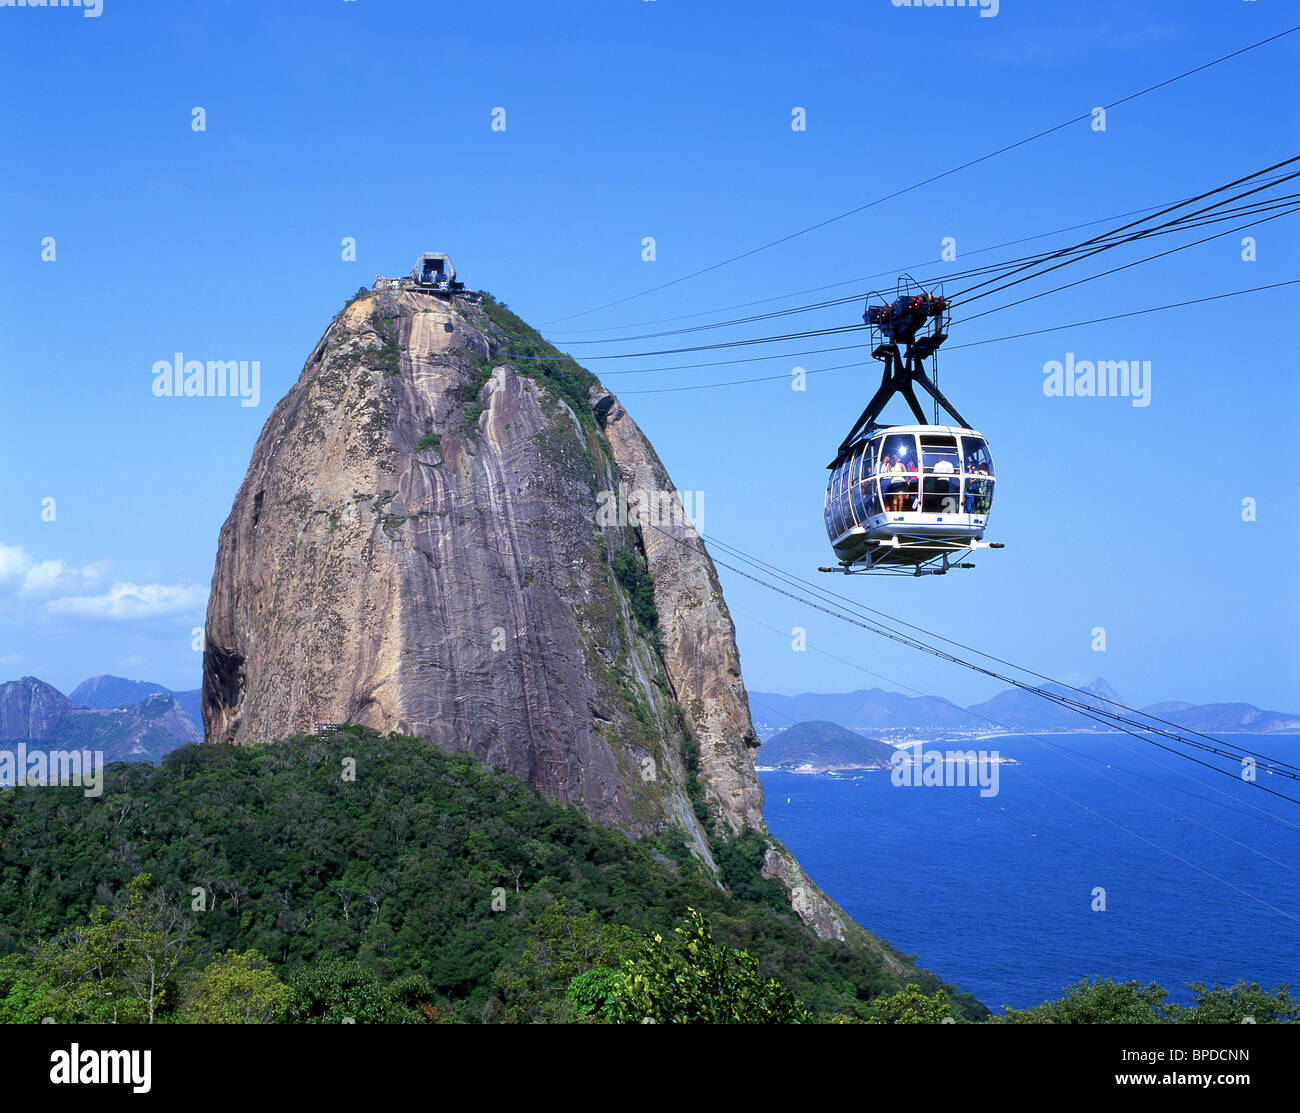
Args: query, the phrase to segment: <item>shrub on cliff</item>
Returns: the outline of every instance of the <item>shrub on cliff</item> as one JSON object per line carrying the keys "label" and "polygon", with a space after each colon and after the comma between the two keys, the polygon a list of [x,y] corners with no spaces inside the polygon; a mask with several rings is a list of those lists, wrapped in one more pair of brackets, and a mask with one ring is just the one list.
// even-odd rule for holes
{"label": "shrub on cliff", "polygon": [[642,563],[630,550],[622,549],[612,558],[611,567],[617,580],[629,597],[634,617],[641,628],[649,633],[657,629],[659,619],[654,597],[654,579]]}
{"label": "shrub on cliff", "polygon": [[916,984],[909,984],[903,991],[875,999],[866,1018],[866,1024],[936,1024],[953,1017],[953,1006],[942,988],[932,995],[926,995]]}
{"label": "shrub on cliff", "polygon": [[750,954],[715,944],[709,923],[696,909],[688,909],[685,924],[674,929],[675,939],[669,940],[659,933],[650,933],[639,956],[624,961],[623,979],[612,1000],[612,1016],[619,1023],[805,1023],[814,1019],[801,1002],[776,980],[760,976],[758,961]]}
{"label": "shrub on cliff", "polygon": [[1104,978],[1092,980],[1086,978],[1065,989],[1061,997],[1027,1009],[1014,1009],[1003,1005],[1005,1012],[994,1020],[1005,1023],[1082,1024],[1178,1023],[1187,1024],[1228,1023],[1284,1023],[1300,1021],[1300,999],[1292,997],[1285,983],[1271,993],[1256,984],[1241,982],[1226,988],[1216,985],[1209,989],[1201,983],[1189,983],[1193,998],[1191,1007],[1165,1001],[1169,991],[1154,983],[1143,986],[1137,981],[1117,982]]}

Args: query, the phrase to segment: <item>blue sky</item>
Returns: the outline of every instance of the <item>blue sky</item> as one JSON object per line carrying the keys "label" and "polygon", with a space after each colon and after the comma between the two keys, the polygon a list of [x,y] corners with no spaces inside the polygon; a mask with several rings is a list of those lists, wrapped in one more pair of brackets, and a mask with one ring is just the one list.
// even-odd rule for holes
{"label": "blue sky", "polygon": [[[898,9],[888,2],[690,5],[670,0],[434,5],[396,0],[104,2],[103,11],[0,8],[0,193],[0,368],[4,401],[0,462],[0,678],[33,673],[65,689],[101,671],[197,687],[202,656],[193,650],[218,537],[261,427],[340,305],[377,273],[403,274],[422,250],[448,250],[470,287],[489,290],[580,358],[639,349],[607,343],[649,322],[907,268],[927,277],[1025,250],[966,257],[980,248],[1185,197],[1293,155],[1298,129],[1294,82],[1300,33],[1111,111],[1104,133],[1083,123],[730,266],[600,312],[559,320],[709,265],[918,181],[1285,28],[1296,8],[1260,2],[1001,3],[991,19],[972,9]],[[1257,261],[1244,262],[1239,234],[955,328],[941,364],[943,388],[991,441],[1001,480],[989,536],[1007,544],[970,572],[920,580],[822,578],[826,587],[1059,678],[1107,677],[1130,702],[1238,700],[1296,709],[1298,597],[1293,575],[1296,370],[1295,289],[967,349],[957,344],[1300,277],[1295,217],[1257,228]],[[778,346],[765,362],[628,375],[681,360],[590,360],[650,436],[680,489],[704,492],[704,530],[808,576],[831,559],[820,516],[826,463],[879,379],[865,352],[798,355],[855,338]],[[761,691],[842,690],[893,681],[967,703],[997,686],[800,608],[724,571],[748,686]],[[1151,360],[1152,401],[1044,397],[1042,366],[1071,352],[1079,358]],[[155,398],[151,366],[174,355],[261,362],[261,400]],[[860,305],[704,335],[704,342],[857,322]],[[782,381],[687,391],[664,390],[851,362],[860,366],[812,376],[801,394]],[[1063,281],[1173,245],[1162,242],[1065,271]],[[939,261],[943,237],[956,240],[957,262]],[[806,628],[809,651],[791,650],[792,628]],[[1242,498],[1257,500],[1257,521],[1242,522]],[[343,237],[356,238],[356,262],[341,259]],[[1092,651],[1094,627],[1106,628],[1106,652]],[[194,107],[206,110],[206,132],[191,129]]]}

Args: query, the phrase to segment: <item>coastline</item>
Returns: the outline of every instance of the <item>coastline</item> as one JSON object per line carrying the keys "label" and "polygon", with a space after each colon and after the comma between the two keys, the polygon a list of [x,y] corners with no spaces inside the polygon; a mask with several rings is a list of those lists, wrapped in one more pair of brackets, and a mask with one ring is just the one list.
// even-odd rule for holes
{"label": "coastline", "polygon": [[[895,766],[882,764],[858,765],[815,765],[811,763],[804,763],[796,767],[755,765],[755,772],[760,773],[784,773],[798,775],[826,775],[855,774],[877,772],[891,772]],[[977,757],[975,763],[968,759],[965,755],[974,751],[959,751],[955,753],[941,753],[943,764],[978,764],[981,759]],[[1017,765],[1022,764],[1016,759],[1002,755],[993,756],[984,755],[983,762],[994,765]],[[899,764],[906,766],[917,764],[911,757]]]}

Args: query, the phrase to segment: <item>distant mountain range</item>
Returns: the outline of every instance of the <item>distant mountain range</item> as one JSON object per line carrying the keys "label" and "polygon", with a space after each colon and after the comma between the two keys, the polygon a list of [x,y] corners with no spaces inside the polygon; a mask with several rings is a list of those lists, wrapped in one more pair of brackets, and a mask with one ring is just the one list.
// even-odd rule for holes
{"label": "distant mountain range", "polygon": [[[751,717],[764,744],[757,759],[760,766],[788,770],[808,765],[830,768],[873,768],[887,763],[893,748],[867,735],[905,736],[916,732],[1083,731],[1101,728],[1084,717],[1029,692],[1013,688],[967,708],[940,698],[910,696],[877,688],[844,693],[805,693],[794,696],[751,691]],[[81,682],[68,696],[33,676],[0,684],[0,749],[11,750],[19,740],[59,749],[88,748],[104,751],[106,760],[156,760],[182,744],[203,741],[199,689],[176,691],[156,683],[102,674]],[[1214,733],[1300,733],[1300,714],[1263,710],[1247,703],[1195,704],[1168,700],[1140,709],[1186,729]],[[1102,678],[1080,689],[1100,698],[1123,702],[1121,695]],[[1057,684],[1044,684],[1047,690],[1078,697],[1076,692]]]}
{"label": "distant mountain range", "polygon": [[203,741],[199,720],[199,690],[173,692],[160,685],[103,675],[81,683],[69,697],[34,676],[0,684],[0,750],[12,750],[21,742],[47,749],[86,749],[103,752],[105,761],[156,761],[179,745]]}
{"label": "distant mountain range", "polygon": [[826,721],[800,722],[782,731],[761,747],[757,763],[760,768],[799,772],[818,772],[827,770],[872,769],[888,768],[897,751],[893,746],[868,738],[835,723]]}
{"label": "distant mountain range", "polygon": [[[806,693],[795,696],[751,691],[751,709],[756,729],[766,744],[792,723],[823,721],[870,733],[948,730],[966,732],[1033,731],[1082,731],[1105,728],[1077,713],[1020,689],[1009,689],[989,699],[965,708],[944,699],[909,696],[876,688],[845,693]],[[1265,710],[1244,703],[1198,704],[1164,701],[1139,710],[1189,730],[1225,733],[1300,733],[1300,714]],[[1094,696],[1123,703],[1122,697],[1105,680],[1099,679],[1080,689]],[[1050,682],[1044,689],[1078,698],[1078,692]],[[767,765],[765,747],[759,759]]]}
{"label": "distant mountain range", "polygon": [[110,675],[100,675],[83,681],[67,696],[78,708],[105,709],[122,708],[136,705],[150,695],[164,693],[172,695],[180,705],[198,731],[203,732],[200,705],[201,689],[177,691],[152,682],[131,680]]}

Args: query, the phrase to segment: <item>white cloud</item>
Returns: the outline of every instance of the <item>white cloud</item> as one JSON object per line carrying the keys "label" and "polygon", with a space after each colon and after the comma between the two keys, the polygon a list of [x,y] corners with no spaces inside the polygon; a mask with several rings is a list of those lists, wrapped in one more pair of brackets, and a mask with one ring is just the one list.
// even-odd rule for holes
{"label": "white cloud", "polygon": [[61,560],[44,560],[33,564],[25,574],[20,592],[23,596],[52,594],[63,592],[92,590],[102,582],[108,562],[101,562],[81,567],[72,566]]}
{"label": "white cloud", "polygon": [[133,619],[200,610],[206,605],[207,589],[189,584],[138,584],[130,582],[116,582],[106,586],[107,560],[78,567],[61,559],[36,560],[23,546],[0,543],[0,593],[16,596],[18,601],[44,600],[43,608],[48,613],[102,619]]}
{"label": "white cloud", "polygon": [[11,546],[0,543],[0,581],[17,580],[19,596],[47,595],[65,592],[93,590],[100,585],[109,563],[105,561],[80,567],[59,559],[36,560],[21,546]]}
{"label": "white cloud", "polygon": [[24,575],[28,572],[34,563],[33,559],[22,546],[10,546],[0,543],[0,580],[8,579],[15,576]]}
{"label": "white cloud", "polygon": [[201,609],[205,606],[208,592],[206,588],[190,585],[139,584],[125,582],[112,584],[106,592],[96,595],[67,596],[48,601],[45,606],[50,612],[96,618],[119,619],[134,619]]}

